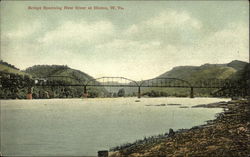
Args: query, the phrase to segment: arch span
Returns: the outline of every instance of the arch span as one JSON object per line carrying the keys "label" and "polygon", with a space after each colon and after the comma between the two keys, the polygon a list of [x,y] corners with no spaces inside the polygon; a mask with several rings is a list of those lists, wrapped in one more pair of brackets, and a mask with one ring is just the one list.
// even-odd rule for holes
{"label": "arch span", "polygon": [[134,82],[134,80],[123,77],[101,77],[99,78],[95,78],[90,80],[85,83],[87,84],[84,84],[84,95],[86,98],[88,94],[87,91],[87,87],[90,86],[95,86],[112,87],[137,87],[138,89],[139,85],[135,80]]}
{"label": "arch span", "polygon": [[106,86],[123,87],[138,87],[139,85],[136,81],[123,77],[101,77],[99,78],[92,79],[88,81],[87,80],[86,86]]}

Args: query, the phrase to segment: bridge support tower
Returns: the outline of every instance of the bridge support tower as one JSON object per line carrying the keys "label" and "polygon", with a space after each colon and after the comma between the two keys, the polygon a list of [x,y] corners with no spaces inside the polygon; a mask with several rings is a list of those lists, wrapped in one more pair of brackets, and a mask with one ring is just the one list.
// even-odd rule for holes
{"label": "bridge support tower", "polygon": [[190,98],[194,98],[194,94],[193,87],[191,87],[190,94]]}
{"label": "bridge support tower", "polygon": [[138,86],[138,98],[141,98],[141,88],[142,87]]}
{"label": "bridge support tower", "polygon": [[28,87],[28,91],[26,97],[28,99],[32,99],[33,87]]}
{"label": "bridge support tower", "polygon": [[87,98],[88,95],[87,90],[87,86],[84,86],[84,90],[83,97],[86,98]]}

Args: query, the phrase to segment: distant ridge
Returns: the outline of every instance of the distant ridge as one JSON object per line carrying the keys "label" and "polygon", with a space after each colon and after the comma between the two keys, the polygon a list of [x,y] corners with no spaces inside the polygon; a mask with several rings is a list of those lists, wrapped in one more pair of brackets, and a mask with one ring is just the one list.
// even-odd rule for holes
{"label": "distant ridge", "polygon": [[58,76],[69,76],[75,78],[75,79],[84,81],[88,80],[93,79],[93,77],[79,70],[73,69],[65,65],[36,65],[31,67],[30,67],[25,70],[25,72],[35,77],[41,77]]}
{"label": "distant ridge", "polygon": [[236,60],[233,61],[227,64],[228,67],[231,67],[237,70],[238,71],[243,69],[247,64],[247,63],[242,61]]}
{"label": "distant ridge", "polygon": [[21,75],[28,75],[28,74],[22,71],[13,65],[6,62],[2,60],[0,60],[0,72],[9,73]]}
{"label": "distant ridge", "polygon": [[[223,80],[226,79],[239,80],[243,79],[246,80],[249,75],[249,64],[246,62],[236,60],[232,61],[232,62],[224,64],[209,64],[207,63],[200,66],[180,66],[172,68],[171,70],[166,72],[162,74],[155,78],[176,78],[180,79],[185,80],[194,85],[198,82],[203,81],[207,81],[217,79]],[[190,91],[189,89],[165,88],[158,89],[156,88],[148,88],[143,91],[143,93],[147,95],[162,96],[168,95],[169,96],[184,96],[184,97],[188,96]],[[211,92],[212,93],[217,89],[205,89],[201,88],[199,89],[195,89],[195,96],[202,96],[200,97],[207,96],[211,96]]]}
{"label": "distant ridge", "polygon": [[244,68],[248,63],[246,62],[235,60],[231,62],[226,64],[204,64],[200,66],[180,66],[172,68],[171,70],[160,75],[158,78],[163,77],[177,78],[187,80],[193,82],[201,80],[212,79],[229,79],[236,76],[233,76],[238,73],[236,72],[243,70]]}

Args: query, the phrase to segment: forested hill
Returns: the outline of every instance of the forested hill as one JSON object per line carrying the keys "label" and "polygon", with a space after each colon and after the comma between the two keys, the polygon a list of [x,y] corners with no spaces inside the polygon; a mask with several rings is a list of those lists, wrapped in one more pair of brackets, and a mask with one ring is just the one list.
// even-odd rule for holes
{"label": "forested hill", "polygon": [[84,81],[89,80],[94,78],[85,73],[78,70],[76,70],[64,65],[36,65],[31,67],[30,67],[25,70],[25,72],[33,76],[33,77],[37,77],[42,78],[40,77],[58,76],[69,76],[75,78],[77,80],[79,80]]}
{"label": "forested hill", "polygon": [[[0,99],[8,99],[25,98],[28,90],[27,86],[22,87],[21,84],[24,85],[30,82],[34,81],[34,78],[45,78],[50,77],[50,81],[54,81],[55,83],[64,82],[68,80],[63,77],[58,77],[59,76],[64,76],[68,77],[73,78],[69,83],[83,83],[94,78],[85,73],[78,70],[73,69],[67,66],[61,65],[37,65],[30,67],[23,71],[20,70],[14,66],[6,62],[1,61],[0,64],[0,74],[1,80],[0,84],[4,88],[0,88]],[[84,90],[82,86],[59,86],[56,88],[50,87],[46,87],[34,86],[32,95],[34,99],[37,98],[41,99],[42,98],[78,98],[83,96],[83,92]],[[94,87],[88,87],[88,97],[105,97],[107,94],[107,90],[102,87],[98,88]],[[12,88],[4,85],[10,81],[17,85]],[[53,76],[58,76],[54,78]]]}
{"label": "forested hill", "polygon": [[[34,77],[42,78],[58,76],[63,76],[63,77],[55,79],[58,81],[63,81],[65,76],[68,77],[73,78],[73,80],[71,80],[71,83],[75,83],[79,84],[80,83],[78,82],[83,83],[89,80],[94,79],[93,77],[79,70],[73,69],[65,65],[36,65],[26,69],[25,72],[33,76]],[[89,87],[88,90],[88,96],[91,97],[104,97],[107,95],[107,91],[102,87],[98,88],[94,87]],[[65,87],[65,88],[68,92],[69,97],[81,97],[81,96],[83,92],[83,87]]]}
{"label": "forested hill", "polygon": [[24,72],[20,71],[20,69],[19,69],[13,65],[8,63],[1,60],[0,61],[0,72],[9,73],[21,75],[29,75]]}
{"label": "forested hill", "polygon": [[214,79],[231,79],[236,78],[240,71],[243,71],[247,64],[246,62],[239,61],[235,60],[227,64],[206,64],[199,66],[183,66],[175,67],[171,70],[157,77],[176,78],[178,78],[183,79],[188,81],[193,82],[201,80]]}
{"label": "forested hill", "polygon": [[[192,84],[196,84],[196,82],[209,80],[212,79],[221,79],[244,80],[248,79],[249,74],[249,64],[245,62],[235,60],[231,62],[226,64],[206,64],[199,66],[181,66],[175,67],[169,71],[164,73],[157,77],[155,78],[175,78],[182,79],[188,81]],[[157,89],[153,88],[149,88],[144,90],[144,94],[151,96],[169,96],[188,96],[190,91],[187,89],[167,88]],[[195,89],[195,96],[211,96],[211,93],[218,89]]]}

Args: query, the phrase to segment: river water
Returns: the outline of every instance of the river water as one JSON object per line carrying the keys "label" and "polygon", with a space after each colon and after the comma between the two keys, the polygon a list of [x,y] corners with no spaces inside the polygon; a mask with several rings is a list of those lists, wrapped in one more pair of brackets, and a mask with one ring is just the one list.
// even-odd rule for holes
{"label": "river water", "polygon": [[[207,109],[209,108],[191,108],[191,106],[222,101],[228,101],[228,99],[206,98],[141,98],[140,102],[136,102],[137,98],[133,98],[107,98],[85,99],[55,99],[33,100],[1,100],[1,151],[3,155],[14,156],[74,156],[96,156],[98,150],[107,150],[111,147],[129,142],[133,142],[137,139],[141,139],[147,136],[156,135],[168,132],[169,128],[177,129],[186,128],[190,128],[193,126],[204,124],[207,120],[215,119],[215,114],[223,111],[219,108]],[[180,106],[167,104],[182,104]],[[165,106],[156,106],[161,104],[166,104]],[[188,108],[179,108],[182,106]]]}

